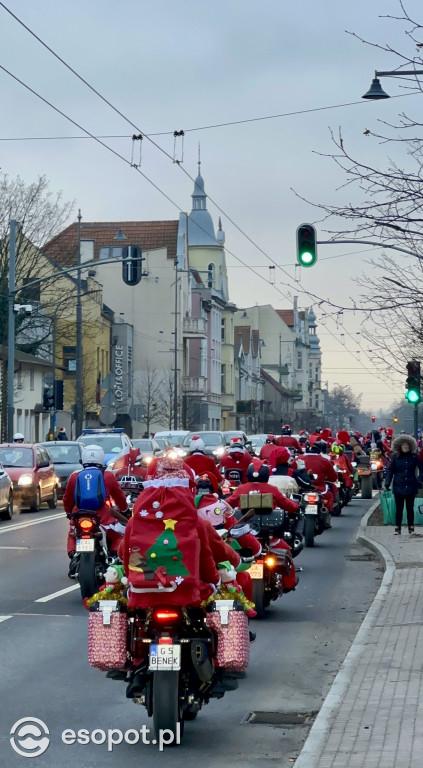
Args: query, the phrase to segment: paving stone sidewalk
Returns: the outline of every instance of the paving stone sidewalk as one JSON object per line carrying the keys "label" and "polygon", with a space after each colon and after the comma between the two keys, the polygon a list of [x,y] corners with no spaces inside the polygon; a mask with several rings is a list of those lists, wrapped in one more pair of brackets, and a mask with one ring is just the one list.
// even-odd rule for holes
{"label": "paving stone sidewalk", "polygon": [[[357,539],[377,550],[385,561],[386,569],[382,583],[345,660],[327,696],[301,753],[295,763],[296,768],[421,768],[423,761],[423,536],[411,536],[405,532],[400,536],[393,536],[394,526],[368,526],[367,522],[376,505],[364,516]],[[416,533],[423,532],[423,528],[416,528]]]}

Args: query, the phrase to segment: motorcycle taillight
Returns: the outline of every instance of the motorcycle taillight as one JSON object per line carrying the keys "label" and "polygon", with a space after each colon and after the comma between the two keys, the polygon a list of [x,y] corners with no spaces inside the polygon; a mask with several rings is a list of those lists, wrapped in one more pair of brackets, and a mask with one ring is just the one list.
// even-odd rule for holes
{"label": "motorcycle taillight", "polygon": [[306,500],[308,504],[316,504],[318,500],[318,496],[314,494],[310,493],[309,493],[305,495],[305,500]]}
{"label": "motorcycle taillight", "polygon": [[86,518],[82,518],[84,519],[80,519],[78,524],[81,529],[82,529],[84,533],[87,533],[91,531],[94,526],[94,524],[93,520]]}
{"label": "motorcycle taillight", "polygon": [[155,608],[153,610],[152,617],[154,622],[164,627],[168,626],[172,626],[180,622],[182,618],[182,614],[180,610],[176,608]]}

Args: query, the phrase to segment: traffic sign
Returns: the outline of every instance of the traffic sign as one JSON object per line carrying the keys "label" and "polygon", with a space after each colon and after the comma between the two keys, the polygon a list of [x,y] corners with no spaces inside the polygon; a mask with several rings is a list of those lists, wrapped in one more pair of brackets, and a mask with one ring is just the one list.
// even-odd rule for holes
{"label": "traffic sign", "polygon": [[110,426],[115,422],[117,415],[116,409],[112,406],[103,406],[100,410],[99,418],[102,424],[106,426]]}

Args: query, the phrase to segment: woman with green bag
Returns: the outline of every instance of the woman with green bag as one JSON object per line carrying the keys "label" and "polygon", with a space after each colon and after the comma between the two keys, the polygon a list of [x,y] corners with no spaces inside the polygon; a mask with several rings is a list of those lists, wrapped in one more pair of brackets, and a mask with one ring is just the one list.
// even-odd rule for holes
{"label": "woman with green bag", "polygon": [[389,490],[392,481],[396,512],[396,524],[394,535],[400,535],[404,504],[406,505],[408,530],[410,534],[414,532],[414,501],[417,494],[423,470],[423,464],[417,456],[417,445],[415,440],[412,436],[404,434],[394,440],[392,446],[392,459],[387,471],[385,482],[385,489]]}

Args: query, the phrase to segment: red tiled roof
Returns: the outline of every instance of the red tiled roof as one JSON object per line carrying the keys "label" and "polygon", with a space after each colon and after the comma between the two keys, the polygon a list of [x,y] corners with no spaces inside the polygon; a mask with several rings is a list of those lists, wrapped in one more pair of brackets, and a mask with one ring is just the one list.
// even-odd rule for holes
{"label": "red tiled roof", "polygon": [[259,353],[259,330],[254,330],[252,331],[253,351],[253,357],[257,357]]}
{"label": "red tiled roof", "polygon": [[[81,240],[94,240],[94,259],[99,259],[99,248],[124,245],[135,245],[145,251],[163,248],[167,248],[167,258],[176,259],[178,224],[177,219],[168,221],[155,221],[89,222],[81,222]],[[53,261],[62,266],[70,266],[77,263],[77,252],[78,232],[77,223],[73,223],[44,246],[43,250]],[[113,239],[120,229],[127,239],[123,241]]]}
{"label": "red tiled roof", "polygon": [[283,310],[276,310],[276,311],[280,318],[284,321],[287,326],[292,327],[294,326],[294,311],[290,309],[286,310],[282,309]]}
{"label": "red tiled roof", "polygon": [[234,326],[234,344],[236,352],[237,353],[239,349],[240,343],[242,339],[243,350],[245,355],[248,355],[250,351],[250,338],[251,330],[250,326]]}

